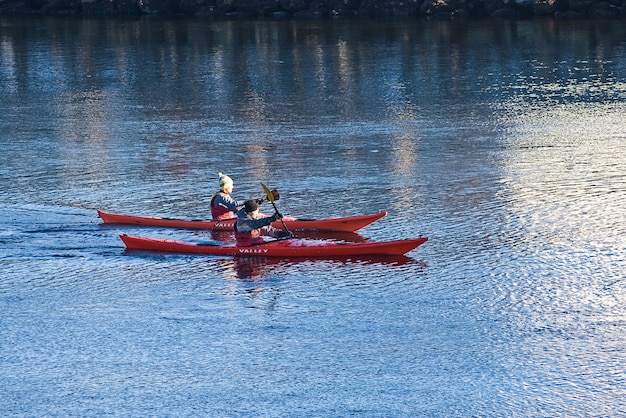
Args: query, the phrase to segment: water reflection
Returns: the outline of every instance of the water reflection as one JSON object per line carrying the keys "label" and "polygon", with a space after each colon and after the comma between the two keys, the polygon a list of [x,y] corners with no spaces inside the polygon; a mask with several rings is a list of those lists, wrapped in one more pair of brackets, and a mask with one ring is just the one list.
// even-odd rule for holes
{"label": "water reflection", "polygon": [[[459,180],[443,186],[455,200],[463,189],[471,207],[496,191],[479,189],[485,176],[501,176],[503,184],[509,181],[511,163],[525,146],[557,145],[562,139],[545,136],[563,135],[566,141],[580,134],[623,135],[622,117],[626,89],[622,42],[626,37],[623,25],[607,25],[600,22],[430,22],[419,26],[404,22],[234,22],[140,20],[136,21],[85,21],[50,19],[4,19],[0,21],[2,117],[3,142],[7,159],[29,158],[34,164],[17,169],[21,189],[32,189],[28,177],[75,189],[131,173],[141,173],[141,180],[175,184],[187,178],[204,176],[203,167],[220,168],[224,160],[249,178],[262,180],[298,169],[310,173],[304,180],[292,179],[289,185],[296,190],[321,184],[329,190],[343,190],[355,180],[389,176],[398,211],[429,198],[415,180],[448,170],[456,172]],[[203,200],[203,194],[191,188],[168,196],[142,196],[143,201],[159,200],[169,205],[183,205],[182,201]],[[474,126],[477,119],[498,135],[497,142],[511,145],[505,150]],[[573,156],[560,170],[585,162]],[[538,166],[552,163],[544,156],[533,160]],[[332,167],[340,159],[350,170]],[[32,153],[21,152],[19,143],[25,143]],[[484,160],[485,149],[491,149],[491,159]],[[599,103],[592,111],[584,106],[589,103]],[[614,154],[616,144],[610,144],[607,153]],[[127,162],[120,153],[136,156]],[[483,120],[484,114],[495,114],[491,120]],[[48,155],[48,161],[39,161],[38,155]],[[590,169],[604,169],[591,161]],[[614,159],[606,167],[622,163]],[[243,152],[229,154],[233,148]]]}
{"label": "water reflection", "polygon": [[[399,272],[403,267],[413,266],[421,269],[425,265],[408,256],[365,256],[361,257],[315,258],[293,257],[288,259],[269,257],[236,257],[219,261],[220,266],[224,269],[224,274],[229,278],[234,278],[248,282],[262,284],[264,279],[279,274],[285,274],[293,270],[299,271],[301,275],[318,271],[339,270],[343,267],[353,268],[362,267],[370,269],[375,276],[368,279],[377,281],[389,276],[397,268]],[[207,261],[213,264],[214,261]]]}
{"label": "water reflection", "polygon": [[[187,119],[191,109],[196,117],[209,106],[214,117],[227,120],[231,114],[252,124],[275,120],[277,113],[271,104],[289,103],[291,114],[322,113],[313,103],[332,109],[345,117],[384,115],[392,119],[420,116],[432,106],[459,100],[468,94],[479,95],[483,90],[493,94],[501,88],[515,88],[514,80],[543,85],[570,79],[575,72],[603,82],[625,78],[615,56],[624,38],[623,28],[598,22],[484,22],[480,24],[440,22],[418,25],[402,22],[363,22],[359,27],[335,22],[267,22],[137,21],[84,21],[77,27],[83,36],[76,37],[76,22],[71,20],[5,20],[0,23],[0,44],[2,48],[2,92],[14,95],[18,92],[96,91],[122,105],[133,97],[143,109],[166,106],[171,114]],[[448,74],[448,83],[431,82],[442,69]],[[535,67],[534,74],[527,74],[528,67],[508,68],[512,61]],[[369,97],[381,102],[376,107],[362,103],[362,97]],[[589,57],[572,68],[567,64],[576,56]],[[165,88],[172,99],[163,103],[159,94]],[[437,104],[428,99],[436,94],[447,100]],[[383,53],[387,56],[383,66],[375,57]],[[29,51],[25,56],[12,51],[26,47]],[[295,96],[302,97],[300,101],[284,100]],[[68,47],[80,54],[66,54]],[[212,98],[210,105],[203,103],[208,96]],[[535,37],[538,26],[543,35]],[[508,56],[502,56],[501,51],[510,51]],[[34,24],[39,30],[28,30]]]}
{"label": "water reflection", "polygon": [[[79,153],[82,141],[95,145],[112,138],[123,138],[143,119],[149,124],[140,127],[158,146],[137,142],[137,149],[148,146],[136,169],[154,171],[165,170],[179,176],[192,175],[194,158],[200,154],[224,155],[224,149],[234,145],[231,130],[233,126],[253,159],[259,178],[271,176],[267,161],[274,157],[282,125],[300,124],[302,131],[289,138],[290,160],[284,161],[286,171],[294,161],[303,161],[315,172],[311,155],[327,155],[345,160],[360,178],[371,171],[367,163],[385,167],[387,148],[363,148],[362,131],[393,138],[393,164],[387,168],[400,184],[413,177],[428,154],[421,141],[434,127],[446,136],[471,123],[474,114],[496,110],[523,118],[523,104],[543,106],[564,101],[622,101],[626,96],[620,44],[626,37],[620,25],[604,25],[599,22],[513,22],[463,23],[435,22],[418,26],[405,22],[364,22],[358,26],[336,22],[289,22],[121,21],[97,21],[6,19],[0,22],[0,44],[3,50],[0,91],[7,116],[0,122],[7,138],[19,138],[34,121],[56,121],[42,129],[69,141],[67,148]],[[92,176],[107,177],[115,167],[97,164],[116,157],[105,147],[93,153]],[[60,155],[61,176],[74,179],[81,171],[73,166],[76,156]],[[327,120],[328,132],[318,125],[309,125],[311,120]],[[351,123],[345,126],[333,122],[329,114]],[[439,152],[446,152],[445,142],[438,142]],[[495,103],[491,98],[500,96],[509,98]],[[42,97],[36,104],[30,100],[33,96]],[[61,97],[48,102],[44,97]],[[510,121],[500,120],[505,129]],[[445,82],[438,76],[445,71]],[[534,36],[539,28],[541,40]]]}

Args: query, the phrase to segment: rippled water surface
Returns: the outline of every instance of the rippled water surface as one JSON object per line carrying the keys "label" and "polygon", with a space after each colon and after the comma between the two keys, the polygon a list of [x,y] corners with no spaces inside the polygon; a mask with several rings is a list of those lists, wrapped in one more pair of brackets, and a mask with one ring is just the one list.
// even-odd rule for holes
{"label": "rippled water surface", "polygon": [[[18,20],[0,21],[0,416],[617,416],[626,414],[626,118],[626,27],[620,22],[275,22]],[[430,241],[403,257],[332,260],[245,259],[125,252],[118,233],[197,240],[212,238],[209,232],[101,225],[95,210],[205,219],[219,170],[232,175],[239,198],[261,197],[260,181],[280,189],[279,209],[295,217],[326,217],[388,211],[389,215],[351,238],[379,240],[427,235]]]}

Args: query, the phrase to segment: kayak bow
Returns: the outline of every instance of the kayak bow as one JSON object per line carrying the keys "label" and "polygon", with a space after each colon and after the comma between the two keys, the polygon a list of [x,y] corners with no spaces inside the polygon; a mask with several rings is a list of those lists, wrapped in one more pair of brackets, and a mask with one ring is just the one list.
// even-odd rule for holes
{"label": "kayak bow", "polygon": [[232,244],[217,245],[188,242],[178,240],[146,238],[122,234],[120,237],[129,250],[154,251],[176,253],[231,256],[264,257],[300,257],[325,258],[359,256],[370,255],[403,255],[416,248],[428,240],[427,236],[419,238],[377,242],[369,241],[353,243],[300,239],[290,239],[270,241],[259,245],[242,247]]}
{"label": "kayak bow", "polygon": [[[110,213],[97,209],[98,215],[104,223],[176,228],[217,230],[232,231],[236,219],[231,219],[218,221],[212,220],[192,220],[121,214]],[[284,218],[284,221],[289,230],[299,231],[308,230],[354,232],[386,216],[388,212],[380,212],[380,213],[356,216],[318,219],[308,219]],[[279,220],[272,224],[275,228],[282,229],[282,224]]]}

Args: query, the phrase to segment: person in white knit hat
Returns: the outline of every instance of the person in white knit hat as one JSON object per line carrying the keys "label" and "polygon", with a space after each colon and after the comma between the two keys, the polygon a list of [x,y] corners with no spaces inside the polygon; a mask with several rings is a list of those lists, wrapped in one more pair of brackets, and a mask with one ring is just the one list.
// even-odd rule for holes
{"label": "person in white knit hat", "polygon": [[[215,193],[212,197],[210,204],[212,219],[215,220],[219,220],[232,219],[237,217],[237,212],[244,207],[245,201],[240,201],[235,199],[231,196],[234,186],[234,182],[231,177],[220,172],[218,174],[218,183],[220,188],[219,192]],[[276,201],[280,198],[278,191],[274,189],[271,191]],[[260,198],[255,200],[258,205],[261,205],[265,200],[265,198]]]}
{"label": "person in white knit hat", "polygon": [[231,195],[234,185],[233,180],[228,176],[220,172],[218,174],[219,178],[218,182],[220,188],[219,192],[215,193],[212,198],[210,204],[211,212],[213,220],[222,220],[235,218],[238,211],[244,207],[245,201],[239,201],[234,199]]}

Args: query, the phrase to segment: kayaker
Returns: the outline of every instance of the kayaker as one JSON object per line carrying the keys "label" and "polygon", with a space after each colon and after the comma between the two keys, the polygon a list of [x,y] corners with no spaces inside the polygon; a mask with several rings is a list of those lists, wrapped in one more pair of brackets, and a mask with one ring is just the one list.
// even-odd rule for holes
{"label": "kayaker", "polygon": [[[218,174],[220,191],[214,194],[210,203],[211,212],[213,220],[222,220],[235,218],[237,216],[237,212],[244,207],[245,201],[241,201],[234,199],[231,195],[234,185],[234,181],[229,176],[219,172]],[[262,199],[259,199],[261,203],[262,203]]]}
{"label": "kayaker", "polygon": [[264,242],[263,236],[278,238],[284,238],[292,236],[291,232],[277,229],[271,226],[272,222],[283,218],[283,215],[278,212],[269,217],[259,218],[259,207],[256,200],[247,200],[244,204],[244,206],[238,213],[237,221],[234,227],[236,240],[238,246],[248,246]]}
{"label": "kayaker", "polygon": [[[235,199],[231,196],[234,186],[234,181],[229,176],[219,172],[218,174],[220,191],[213,195],[210,204],[212,219],[215,220],[219,220],[232,219],[237,217],[237,213],[243,208],[245,201],[240,201]],[[280,196],[277,190],[275,189],[271,190],[274,200],[279,200]],[[258,205],[262,204],[265,200],[265,198],[260,198],[255,200]]]}

